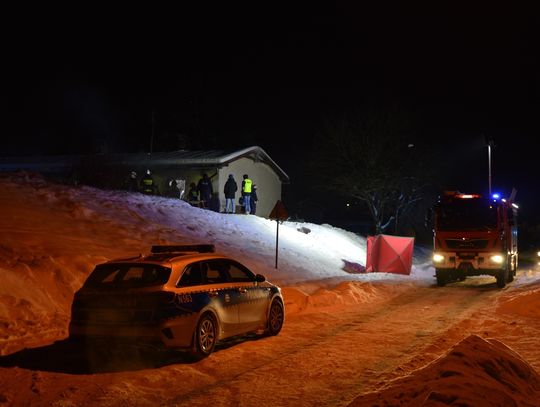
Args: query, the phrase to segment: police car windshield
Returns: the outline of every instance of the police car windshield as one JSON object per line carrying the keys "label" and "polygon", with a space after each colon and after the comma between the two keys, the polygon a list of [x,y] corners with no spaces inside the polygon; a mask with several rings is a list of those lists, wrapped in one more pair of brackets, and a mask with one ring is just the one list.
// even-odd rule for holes
{"label": "police car windshield", "polygon": [[161,285],[165,284],[168,280],[171,273],[171,269],[163,266],[151,264],[126,264],[122,263],[118,264],[108,264],[98,265],[91,274],[84,285],[86,287],[101,288],[134,288]]}
{"label": "police car windshield", "polygon": [[479,231],[492,230],[497,228],[497,207],[489,202],[477,199],[457,199],[449,203],[445,203],[438,207],[438,229],[442,231],[453,231],[458,230]]}

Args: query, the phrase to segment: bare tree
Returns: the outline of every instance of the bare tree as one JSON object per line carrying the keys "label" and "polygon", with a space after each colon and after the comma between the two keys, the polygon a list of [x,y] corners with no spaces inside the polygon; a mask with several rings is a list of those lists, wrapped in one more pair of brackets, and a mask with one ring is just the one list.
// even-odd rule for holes
{"label": "bare tree", "polygon": [[354,198],[365,203],[371,216],[376,233],[388,233],[393,225],[393,232],[397,233],[401,221],[406,217],[417,202],[422,199],[423,182],[421,161],[417,159],[417,153],[407,121],[403,116],[386,112],[372,112],[361,115],[355,114],[333,121],[327,121],[316,140],[312,160],[312,168],[319,187],[342,196]]}

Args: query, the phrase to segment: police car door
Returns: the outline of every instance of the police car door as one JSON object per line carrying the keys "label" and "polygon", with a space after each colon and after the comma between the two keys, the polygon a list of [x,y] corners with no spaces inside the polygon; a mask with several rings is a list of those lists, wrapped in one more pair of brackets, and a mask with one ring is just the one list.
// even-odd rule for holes
{"label": "police car door", "polygon": [[256,282],[255,276],[252,272],[242,265],[233,261],[227,261],[228,271],[229,275],[239,294],[239,321],[241,329],[245,332],[256,329],[262,326],[266,323],[267,315],[271,293],[270,288],[263,284]]}
{"label": "police car door", "polygon": [[224,336],[232,335],[237,333],[239,328],[238,310],[240,294],[236,288],[231,285],[228,273],[225,269],[222,260],[209,260],[202,263],[203,271],[206,283],[205,287],[209,300],[209,306],[215,311],[220,321],[220,327],[223,332]]}

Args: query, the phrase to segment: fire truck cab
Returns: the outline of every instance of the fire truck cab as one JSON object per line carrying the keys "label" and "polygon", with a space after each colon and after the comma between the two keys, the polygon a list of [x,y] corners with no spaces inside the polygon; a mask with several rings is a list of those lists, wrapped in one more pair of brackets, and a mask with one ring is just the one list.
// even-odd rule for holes
{"label": "fire truck cab", "polygon": [[466,194],[455,191],[446,191],[434,206],[432,223],[433,229],[434,247],[433,262],[436,272],[437,286],[443,286],[448,282],[457,280],[462,281],[468,276],[483,275],[495,276],[498,287],[502,288],[509,282],[513,281],[518,264],[517,229],[517,205],[509,200],[502,199],[496,194],[488,198],[477,194]]}

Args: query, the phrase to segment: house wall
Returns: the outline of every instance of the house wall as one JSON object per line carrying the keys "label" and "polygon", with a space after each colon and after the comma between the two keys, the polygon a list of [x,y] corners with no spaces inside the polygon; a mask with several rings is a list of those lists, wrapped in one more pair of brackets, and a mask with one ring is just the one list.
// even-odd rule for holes
{"label": "house wall", "polygon": [[257,191],[258,199],[256,215],[264,217],[268,217],[277,200],[281,200],[281,182],[279,178],[272,168],[265,163],[259,162],[255,162],[248,158],[241,158],[218,170],[217,185],[215,178],[213,181],[214,191],[219,191],[219,195],[222,208],[225,208],[224,185],[228,178],[229,174],[233,174],[238,185],[238,189],[235,200],[238,205],[238,200],[241,195],[241,185],[243,178],[243,174],[248,174],[249,177],[257,187]]}

